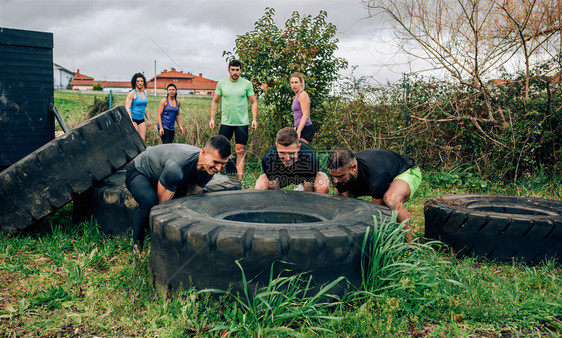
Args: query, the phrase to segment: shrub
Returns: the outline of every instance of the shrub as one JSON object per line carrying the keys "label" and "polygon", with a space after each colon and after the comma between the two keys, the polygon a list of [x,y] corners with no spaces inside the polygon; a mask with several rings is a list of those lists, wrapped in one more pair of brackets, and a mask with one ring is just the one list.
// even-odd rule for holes
{"label": "shrub", "polygon": [[88,118],[91,118],[98,115],[103,112],[109,110],[109,96],[105,96],[104,98],[100,99],[96,97],[94,97],[94,102],[88,107],[87,114]]}

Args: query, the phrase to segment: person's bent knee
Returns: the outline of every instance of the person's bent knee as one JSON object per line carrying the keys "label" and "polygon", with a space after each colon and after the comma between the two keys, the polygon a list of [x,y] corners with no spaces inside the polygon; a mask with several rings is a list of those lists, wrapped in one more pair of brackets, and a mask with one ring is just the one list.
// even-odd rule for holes
{"label": "person's bent knee", "polygon": [[314,188],[314,192],[321,193],[328,193],[329,191],[329,186],[316,185],[315,183]]}
{"label": "person's bent knee", "polygon": [[138,202],[140,207],[151,209],[153,207],[159,204],[159,203],[158,199],[156,195],[152,196],[143,196]]}
{"label": "person's bent knee", "polygon": [[245,145],[241,145],[237,144],[235,146],[235,150],[236,154],[241,156],[245,155]]}
{"label": "person's bent knee", "polygon": [[394,195],[385,194],[383,198],[384,203],[389,209],[394,210],[398,210],[402,205],[403,207],[403,203],[402,201],[398,196]]}
{"label": "person's bent knee", "polygon": [[327,175],[323,172],[318,172],[314,183],[314,192],[323,193],[328,193],[329,191],[329,180]]}
{"label": "person's bent knee", "polygon": [[257,190],[268,190],[269,188],[269,181],[266,174],[261,174],[257,181],[254,189]]}

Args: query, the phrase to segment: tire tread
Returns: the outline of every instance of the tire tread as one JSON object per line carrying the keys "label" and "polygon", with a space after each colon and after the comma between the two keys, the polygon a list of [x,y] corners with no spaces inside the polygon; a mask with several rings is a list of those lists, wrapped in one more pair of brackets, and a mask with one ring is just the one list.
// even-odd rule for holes
{"label": "tire tread", "polygon": [[426,237],[438,239],[452,247],[458,257],[469,256],[480,256],[497,261],[505,261],[514,260],[525,263],[534,264],[550,258],[557,260],[561,256],[562,244],[562,236],[561,223],[557,220],[562,219],[562,202],[552,200],[511,196],[461,195],[449,195],[428,200],[424,207]]}

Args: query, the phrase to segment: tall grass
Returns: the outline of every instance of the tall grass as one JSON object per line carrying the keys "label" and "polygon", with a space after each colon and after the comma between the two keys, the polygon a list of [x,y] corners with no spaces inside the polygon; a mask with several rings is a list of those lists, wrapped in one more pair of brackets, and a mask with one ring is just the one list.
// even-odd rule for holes
{"label": "tall grass", "polygon": [[[71,225],[71,208],[67,207],[46,219],[47,229],[44,233],[14,236],[0,235],[0,336],[147,336],[182,337],[191,335],[212,336],[250,336],[315,335],[356,337],[361,336],[490,336],[555,336],[562,333],[562,270],[551,262],[531,268],[514,263],[500,264],[468,258],[459,261],[445,251],[432,249],[420,240],[410,246],[403,242],[404,229],[391,219],[377,224],[369,232],[364,248],[364,289],[325,301],[329,286],[317,293],[310,293],[311,285],[306,275],[280,276],[269,275],[270,283],[261,289],[240,296],[229,293],[219,297],[189,289],[168,297],[155,288],[146,255],[140,260],[134,260],[131,253],[131,238],[109,238],[99,232],[95,221]],[[242,273],[232,279],[246,278]]]}
{"label": "tall grass", "polygon": [[[270,284],[250,295],[249,289],[242,297],[228,293],[218,297],[192,289],[180,292],[169,298],[154,287],[147,254],[137,261],[131,256],[131,236],[110,238],[99,232],[95,221],[72,224],[70,205],[43,220],[45,232],[14,236],[0,235],[0,336],[160,336],[164,337],[207,336],[281,336],[285,335],[362,337],[417,336],[473,337],[558,336],[562,335],[562,269],[551,261],[532,268],[512,262],[502,264],[469,258],[458,260],[444,248],[418,239],[411,244],[405,244],[403,224],[397,224],[395,218],[374,224],[363,242],[363,289],[326,303],[320,300],[329,293],[328,287],[308,296],[311,284],[306,275],[270,276]],[[538,172],[520,177],[516,181],[504,182],[475,175],[471,166],[459,165],[446,170],[424,172],[424,180],[407,206],[412,216],[410,227],[416,235],[424,234],[423,205],[427,198],[450,193],[483,193],[508,194],[561,199],[562,178]],[[55,98],[68,107],[58,111],[79,120],[83,111],[74,115],[71,110],[85,109],[94,99],[82,93],[76,102],[56,91]],[[184,126],[193,125],[193,132],[204,132],[210,102],[201,103],[196,111],[197,103],[182,105],[188,114],[200,114],[196,123],[186,117]],[[252,187],[260,171],[258,161],[247,167],[246,185]],[[197,134],[188,134],[185,143],[197,143]],[[150,101],[151,118],[155,121],[155,102]],[[267,148],[270,144],[258,144],[255,149]],[[113,102],[121,105],[125,96]],[[246,278],[243,274],[231,278]]]}
{"label": "tall grass", "polygon": [[[406,241],[407,230],[405,221],[399,224],[396,222],[397,212],[393,212],[390,219],[384,218],[379,221],[375,216],[373,229],[367,228],[362,244],[362,260],[361,264],[362,286],[365,291],[375,294],[387,290],[392,290],[396,292],[402,292],[419,288],[436,288],[442,281],[438,274],[443,266],[451,263],[438,258],[433,246],[441,246],[439,241],[423,242],[421,238],[411,233],[414,237],[410,243]],[[448,280],[448,282],[463,286],[458,281]]]}
{"label": "tall grass", "polygon": [[314,284],[312,277],[306,273],[293,274],[288,270],[284,270],[276,277],[273,272],[275,264],[286,264],[286,262],[277,262],[272,264],[267,285],[260,288],[253,293],[249,288],[249,282],[240,263],[236,261],[237,266],[241,269],[244,292],[243,296],[222,290],[205,290],[201,292],[212,292],[225,294],[234,300],[233,310],[225,314],[227,325],[218,326],[213,330],[225,330],[233,334],[240,334],[244,336],[293,335],[308,333],[333,333],[319,325],[322,321],[338,319],[329,315],[329,309],[333,304],[326,301],[337,302],[337,297],[328,293],[331,289],[345,278],[340,277],[323,286],[313,294]]}
{"label": "tall grass", "polygon": [[[192,96],[180,96],[180,115],[185,134],[181,135],[176,125],[175,143],[189,144],[202,147],[211,136],[218,134],[220,124],[217,122],[214,130],[210,129],[208,125],[210,117],[211,96],[196,97]],[[94,99],[108,96],[105,94],[55,91],[55,104],[69,128],[72,128],[87,120],[88,107],[94,103]],[[259,162],[263,153],[274,143],[267,136],[270,132],[259,117],[267,112],[268,108],[263,106],[262,102],[259,102],[258,127],[255,131],[250,128],[249,133],[250,142],[247,147],[247,156],[248,162]],[[156,130],[158,107],[160,100],[166,96],[149,96],[147,106],[152,125],[148,128],[146,141],[148,145],[157,145],[162,143]],[[125,105],[126,94],[113,94],[112,106]],[[221,117],[220,105],[214,121],[220,121]],[[58,124],[55,130],[60,130]]]}

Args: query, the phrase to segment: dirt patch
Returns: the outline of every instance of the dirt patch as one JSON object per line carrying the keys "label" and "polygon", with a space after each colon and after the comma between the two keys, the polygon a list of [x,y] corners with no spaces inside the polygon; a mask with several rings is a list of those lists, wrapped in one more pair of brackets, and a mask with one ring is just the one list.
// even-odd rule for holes
{"label": "dirt patch", "polygon": [[14,294],[13,290],[17,287],[16,283],[21,279],[21,274],[18,272],[0,271],[0,309],[5,309],[9,305],[15,306],[13,305],[17,303],[17,298]]}

